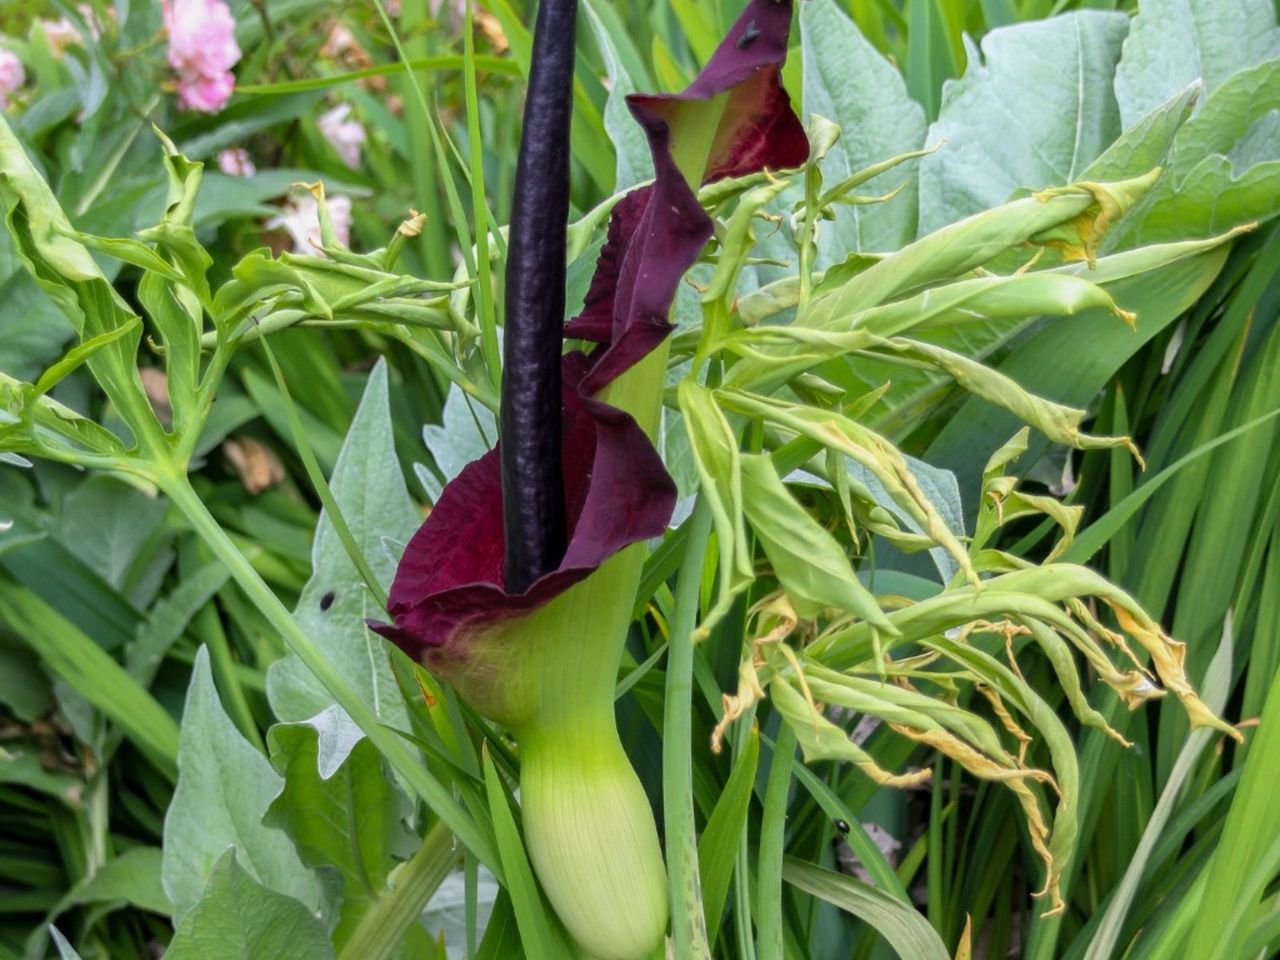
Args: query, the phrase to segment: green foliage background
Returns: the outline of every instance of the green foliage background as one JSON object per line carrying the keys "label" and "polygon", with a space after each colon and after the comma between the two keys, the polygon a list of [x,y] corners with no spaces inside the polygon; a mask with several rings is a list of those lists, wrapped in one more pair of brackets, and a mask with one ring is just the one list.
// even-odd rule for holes
{"label": "green foliage background", "polygon": [[[969,921],[977,957],[1263,958],[1280,942],[1280,818],[1269,789],[1280,750],[1280,236],[1280,31],[1268,0],[1146,0],[1140,7],[996,0],[805,0],[785,78],[796,104],[845,131],[820,166],[827,186],[894,155],[945,145],[857,186],[885,203],[840,205],[803,250],[788,225],[764,231],[739,283],[740,309],[781,317],[797,303],[781,261],[829,271],[860,253],[887,252],[1030,190],[1164,172],[1106,238],[1100,254],[1251,230],[1105,288],[1137,329],[1098,305],[1026,321],[938,329],[937,343],[985,362],[1042,397],[1090,410],[1094,432],[1134,436],[1147,461],[1140,471],[1122,448],[1074,452],[1037,434],[1016,468],[1028,487],[1084,509],[1065,559],[1102,569],[1187,645],[1187,671],[1208,702],[1247,733],[1242,747],[1188,725],[1171,701],[1131,713],[1106,689],[1089,699],[1132,748],[1076,721],[1046,660],[1020,656],[1028,684],[1061,717],[1079,752],[1078,852],[1064,878],[1065,912],[1045,918],[1032,898],[1041,870],[1010,792],[879,728],[863,747],[885,770],[933,764],[932,790],[882,789],[847,765],[793,762],[794,737],[764,705],[758,730],[740,720],[722,756],[707,749],[749,630],[744,596],[691,654],[690,697],[675,720],[692,730],[692,808],[711,953],[795,957],[953,956]],[[271,333],[271,349],[236,352],[193,454],[194,490],[259,575],[384,724],[411,732],[430,769],[501,854],[504,890],[386,767],[174,503],[122,478],[0,454],[0,534],[0,958],[149,957],[289,956],[563,956],[563,933],[538,896],[512,818],[509,745],[447,693],[426,707],[411,666],[351,626],[377,610],[365,580],[386,583],[403,540],[444,481],[493,441],[494,365],[457,368],[434,328],[337,324]],[[242,50],[236,98],[218,115],[179,113],[168,90],[158,3],[114,4],[119,29],[56,58],[36,21],[75,12],[59,4],[10,3],[0,18],[30,77],[5,118],[80,233],[125,238],[162,220],[169,185],[153,123],[206,172],[190,226],[212,255],[211,284],[264,241],[264,223],[298,180],[353,198],[352,250],[379,249],[412,208],[428,217],[396,269],[442,282],[474,275],[500,237],[476,225],[506,223],[528,46],[529,5],[497,0],[466,9],[405,0],[391,19],[361,3],[233,2]],[[636,4],[583,0],[574,124],[573,219],[648,176],[646,153],[620,103],[628,91],[681,89],[738,13],[737,0]],[[890,380],[875,427],[928,467],[929,495],[961,532],[974,530],[985,463],[1018,429],[1019,418],[936,374],[869,359],[823,366],[821,377],[855,397]],[[667,642],[713,605],[715,569],[698,572],[712,518],[695,513],[649,560],[651,599],[631,638],[618,708],[625,744],[656,804],[661,796]],[[0,373],[32,382],[66,351],[74,332],[0,231]],[[939,560],[876,540],[858,572],[877,591],[920,599],[939,589]],[[350,169],[318,129],[319,114],[346,102],[369,131],[358,168]],[[80,367],[53,387],[55,400],[117,430],[122,418]],[[1020,558],[1043,560],[1059,529],[1047,517],[1009,521],[992,545]],[[672,396],[663,452],[684,494],[699,476]],[[141,269],[103,255],[98,262],[127,306],[145,300]],[[253,493],[227,452],[229,439],[279,473]],[[599,240],[579,230],[569,296],[582,297]],[[843,523],[839,499],[815,487],[800,498],[828,530]],[[260,169],[248,179],[216,172],[219,150],[245,146]],[[775,869],[787,884],[773,902],[757,895],[759,874]],[[336,57],[322,50],[336,23],[357,45]],[[787,215],[805,192],[797,183],[763,209]],[[676,306],[687,333],[700,314],[692,286]],[[329,489],[349,531],[320,512]],[[343,542],[353,537],[372,570],[358,570]],[[140,365],[160,367],[156,343],[145,338]],[[887,858],[866,830],[901,841]],[[871,884],[848,875],[855,852]]]}

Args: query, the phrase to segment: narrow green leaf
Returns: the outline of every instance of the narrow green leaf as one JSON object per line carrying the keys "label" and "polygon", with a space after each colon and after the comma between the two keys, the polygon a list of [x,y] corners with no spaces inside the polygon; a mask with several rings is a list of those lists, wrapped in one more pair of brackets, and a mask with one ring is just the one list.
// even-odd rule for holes
{"label": "narrow green leaf", "polygon": [[483,756],[486,789],[499,852],[516,916],[522,944],[530,957],[570,957],[567,946],[547,908],[528,861],[520,834],[508,803],[507,793],[486,746]]}
{"label": "narrow green leaf", "polygon": [[788,857],[783,866],[783,876],[786,881],[801,890],[833,904],[874,927],[903,960],[951,960],[945,946],[924,917],[911,907],[854,878]]}
{"label": "narrow green leaf", "polygon": [[715,946],[735,864],[739,841],[746,824],[754,786],[759,755],[760,732],[753,727],[740,735],[745,738],[745,744],[734,763],[731,773],[698,841],[699,869],[702,880],[702,897],[711,946]]}

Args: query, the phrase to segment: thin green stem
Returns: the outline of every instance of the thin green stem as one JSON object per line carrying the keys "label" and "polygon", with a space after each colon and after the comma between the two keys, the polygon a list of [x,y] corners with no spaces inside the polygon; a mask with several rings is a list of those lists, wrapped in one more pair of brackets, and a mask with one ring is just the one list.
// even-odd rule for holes
{"label": "thin green stem", "polygon": [[482,135],[480,124],[474,44],[473,3],[468,0],[464,33],[464,82],[470,167],[470,181],[473,219],[476,233],[476,258],[477,276],[476,299],[480,321],[483,349],[490,372],[500,369],[500,347],[497,331],[497,321],[493,293],[489,247],[488,208],[485,189]]}
{"label": "thin green stem", "polygon": [[356,541],[335,498],[306,436],[296,407],[281,369],[267,338],[263,337],[260,341],[277,384],[285,401],[285,411],[294,442],[310,481],[321,501],[326,515],[354,566],[381,609],[387,610],[388,596]]}
{"label": "thin green stem", "polygon": [[782,913],[782,870],[785,842],[787,805],[792,781],[792,768],[797,739],[791,727],[784,722],[780,727],[774,749],[767,783],[761,828],[758,862],[758,879],[759,953],[761,960],[783,960],[784,948]]}
{"label": "thin green stem", "polygon": [[426,904],[456,863],[459,855],[454,848],[452,834],[442,823],[437,823],[427,834],[417,852],[394,872],[385,891],[381,892],[371,907],[364,915],[339,954],[338,960],[381,960],[395,956],[405,932],[416,922]]}
{"label": "thin green stem", "polygon": [[690,523],[684,558],[678,579],[667,664],[663,734],[663,793],[672,936],[676,960],[703,960],[710,957],[701,899],[692,785],[691,712],[693,665],[693,631],[696,624],[704,558],[712,521],[711,509],[700,495]]}
{"label": "thin green stem", "polygon": [[205,506],[186,476],[161,478],[160,485],[196,531],[224,564],[250,600],[279,633],[286,644],[302,661],[410,787],[461,841],[499,878],[502,874],[501,864],[490,842],[474,821],[453,798],[449,790],[432,776],[399,735],[384,725],[348,681],[300,628],[291,613],[260,577]]}
{"label": "thin green stem", "polygon": [[[735,889],[735,930],[737,938],[738,956],[741,960],[756,960],[755,946],[752,931],[751,861],[749,841],[749,817],[743,821],[739,843],[734,881]],[[755,721],[757,705],[753,703],[738,722],[738,731],[750,730]],[[746,738],[739,734],[734,740],[733,758],[736,764]]]}

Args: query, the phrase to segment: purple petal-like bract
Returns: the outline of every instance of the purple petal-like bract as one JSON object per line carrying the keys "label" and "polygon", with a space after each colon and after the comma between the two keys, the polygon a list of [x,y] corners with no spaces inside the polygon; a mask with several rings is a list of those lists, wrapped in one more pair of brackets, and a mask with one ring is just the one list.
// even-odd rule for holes
{"label": "purple petal-like bract", "polygon": [[[583,312],[566,326],[566,336],[599,343],[590,355],[576,350],[563,357],[564,430],[562,456],[566,500],[567,550],[560,566],[517,595],[504,590],[501,478],[496,449],[468,465],[446,488],[424,524],[409,543],[391,588],[389,608],[395,623],[371,625],[414,658],[450,678],[465,669],[470,639],[475,632],[533,611],[584,578],[622,547],[664,533],[677,492],[649,439],[630,415],[595,398],[602,389],[656,348],[672,329],[667,317],[679,283],[712,235],[712,224],[686,178],[705,182],[770,169],[802,166],[808,155],[808,141],[779,81],[791,19],[791,2],[752,0],[699,77],[680,95],[635,95],[627,101],[647,135],[655,164],[655,182],[624,197],[615,207]],[[671,144],[690,105],[725,96],[704,168],[694,172],[678,169]],[[696,122],[708,122],[705,109]]]}

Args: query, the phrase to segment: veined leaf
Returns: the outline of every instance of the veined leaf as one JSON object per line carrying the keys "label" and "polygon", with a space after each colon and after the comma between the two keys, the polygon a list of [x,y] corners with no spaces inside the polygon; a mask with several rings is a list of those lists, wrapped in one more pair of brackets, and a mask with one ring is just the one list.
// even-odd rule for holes
{"label": "veined leaf", "polygon": [[[162,877],[178,923],[202,898],[202,892],[229,846],[237,849],[246,867],[234,866],[235,873],[250,872],[253,879],[311,909],[319,903],[319,893],[314,876],[300,860],[286,834],[262,824],[262,818],[285,783],[271,767],[270,763],[242,737],[222,708],[212,678],[207,651],[202,647],[197,655],[186,700],[180,738],[178,785],[165,819]],[[240,881],[225,875],[219,882],[237,889]],[[224,873],[234,869],[223,864]]]}
{"label": "veined leaf", "polygon": [[[419,520],[405,487],[392,436],[388,398],[386,366],[381,362],[369,377],[364,398],[348,432],[330,480],[331,489],[359,548],[384,587],[390,583],[400,551]],[[311,577],[300,598],[294,615],[298,622],[359,690],[384,722],[401,729],[409,728],[403,700],[393,678],[382,639],[365,628],[364,619],[383,615],[344,548],[332,524],[322,515],[314,539]],[[273,664],[268,674],[268,694],[276,714],[285,721],[307,720],[331,705],[332,700],[299,659],[291,656]]]}
{"label": "veined leaf", "polygon": [[237,863],[237,850],[232,846],[214,864],[201,898],[183,918],[165,955],[172,960],[240,960],[247,957],[270,957],[276,960],[332,960],[334,953],[321,921],[300,902],[260,884]]}
{"label": "veined leaf", "polygon": [[1129,19],[1124,14],[1087,10],[993,30],[982,40],[981,49],[970,47],[968,69],[964,76],[946,87],[938,120],[929,128],[928,144],[946,143],[921,161],[919,234],[924,237],[944,225],[1005,202],[1016,190],[1066,185],[1080,179],[1080,174],[1120,133],[1119,114],[1111,84]]}
{"label": "veined leaf", "polygon": [[284,787],[268,809],[265,822],[284,830],[293,838],[302,859],[312,868],[335,867],[342,879],[342,896],[338,924],[331,936],[336,947],[342,948],[369,907],[382,895],[388,876],[396,864],[395,854],[406,855],[417,842],[402,823],[410,808],[392,780],[385,775],[381,758],[369,742],[362,739],[350,749],[336,771],[321,769],[320,731],[311,723],[276,724],[267,735],[273,764],[284,779]]}
{"label": "veined leaf", "polygon": [[[824,179],[831,185],[874,163],[923,146],[925,135],[924,110],[908,96],[903,76],[865,38],[834,0],[811,0],[800,5],[801,50],[804,68],[804,116],[824,116],[839,125],[843,134],[821,163]],[[871,179],[865,192],[882,196],[905,184],[905,188],[891,201],[883,204],[840,206],[832,223],[823,224],[818,238],[819,264],[838,262],[853,251],[884,251],[897,249],[915,236],[916,199],[914,166],[908,164]]]}
{"label": "veined leaf", "polygon": [[1131,25],[1116,72],[1115,89],[1124,129],[1131,128],[1145,115],[1180,90],[1198,82],[1208,94],[1235,73],[1280,54],[1280,31],[1276,26],[1276,10],[1268,0],[1143,0]]}
{"label": "veined leaf", "polygon": [[1280,56],[1234,74],[1204,99],[1201,109],[1181,126],[1174,138],[1164,176],[1134,209],[1111,238],[1112,244],[1129,246],[1219,233],[1244,223],[1270,217],[1280,211],[1280,122]]}

